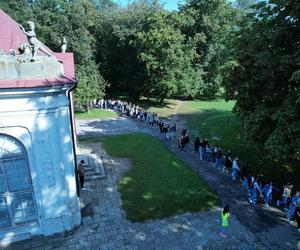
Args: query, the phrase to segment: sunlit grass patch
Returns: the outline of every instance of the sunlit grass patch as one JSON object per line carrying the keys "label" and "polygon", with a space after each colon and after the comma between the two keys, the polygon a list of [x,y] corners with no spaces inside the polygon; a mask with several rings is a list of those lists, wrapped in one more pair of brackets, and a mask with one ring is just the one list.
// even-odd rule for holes
{"label": "sunlit grass patch", "polygon": [[129,134],[125,135],[110,136],[103,139],[103,144],[108,154],[117,157],[125,157],[130,159],[132,166],[124,175],[120,181],[119,185],[123,206],[126,212],[127,218],[132,221],[142,221],[152,219],[157,219],[171,216],[179,213],[188,212],[205,211],[215,207],[219,204],[218,198],[210,190],[207,184],[183,162],[174,154],[167,149],[159,140],[144,134]]}
{"label": "sunlit grass patch", "polygon": [[217,144],[222,147],[224,151],[230,149],[234,155],[239,157],[241,162],[245,165],[247,161],[252,171],[263,175],[264,179],[271,180],[279,187],[288,182],[292,182],[296,188],[300,189],[300,183],[296,178],[300,175],[299,160],[296,160],[288,162],[282,162],[267,160],[264,157],[265,152],[257,147],[254,143],[245,139],[245,131],[243,131],[237,114],[233,113],[234,102],[226,102],[220,99],[219,100],[209,101],[185,101],[179,110],[179,118],[185,120],[188,128],[194,131],[193,136],[200,136],[201,139],[207,138],[210,143]]}
{"label": "sunlit grass patch", "polygon": [[78,119],[84,120],[93,119],[100,119],[115,118],[118,116],[117,113],[114,112],[110,110],[96,109],[90,109],[89,112],[76,112],[75,114],[75,118]]}
{"label": "sunlit grass patch", "polygon": [[153,99],[148,100],[146,99],[142,99],[141,101],[140,99],[139,105],[145,109],[150,112],[153,112],[158,114],[160,118],[170,118],[174,113],[177,105],[177,101],[173,99],[165,99],[163,103],[161,104],[157,101],[159,100]]}

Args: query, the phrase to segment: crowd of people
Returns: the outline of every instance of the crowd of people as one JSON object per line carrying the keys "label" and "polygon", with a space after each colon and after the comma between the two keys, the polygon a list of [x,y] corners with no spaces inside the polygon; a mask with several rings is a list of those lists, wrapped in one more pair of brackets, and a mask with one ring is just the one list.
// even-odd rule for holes
{"label": "crowd of people", "polygon": [[[236,181],[240,180],[243,189],[246,191],[249,203],[255,205],[260,202],[268,208],[273,199],[273,190],[280,194],[281,194],[280,190],[273,186],[272,181],[267,181],[262,179],[262,175],[252,173],[248,164],[240,169],[238,157],[233,157],[232,151],[228,150],[223,156],[223,152],[219,145],[210,145],[207,139],[201,140],[198,136],[194,143],[194,152],[199,155],[199,159],[213,162],[214,166],[218,169],[231,174],[232,180]],[[282,206],[287,213],[287,217],[290,224],[294,219],[297,223],[298,230],[300,233],[300,192],[296,192],[292,197],[292,193],[293,185],[288,184],[283,187],[283,191],[280,199],[276,201],[277,208],[278,207]]]}
{"label": "crowd of people", "polygon": [[[252,173],[248,164],[242,168],[240,166],[238,157],[233,155],[229,149],[224,155],[224,152],[219,145],[211,145],[207,139],[201,139],[198,137],[194,140],[193,152],[198,155],[199,160],[203,160],[211,162],[218,169],[225,172],[230,173],[233,181],[241,181],[242,188],[246,191],[249,203],[256,206],[259,203],[267,207],[274,201],[273,196],[273,190],[280,194],[281,198],[274,203],[279,207],[282,206],[287,213],[288,222],[296,221],[298,229],[300,233],[300,192],[297,192],[292,196],[293,185],[289,184],[285,185],[282,193],[273,185],[272,181],[267,181],[262,179],[262,175]],[[146,123],[148,126],[159,129],[163,140],[173,140],[178,142],[178,147],[182,152],[187,151],[192,151],[190,147],[190,137],[186,128],[181,129],[179,138],[176,137],[177,133],[177,127],[175,123],[171,123],[165,119],[161,119],[156,113],[147,111],[139,106],[126,101],[118,100],[102,100],[94,101],[91,104],[92,107],[106,109],[110,109],[132,118]]]}

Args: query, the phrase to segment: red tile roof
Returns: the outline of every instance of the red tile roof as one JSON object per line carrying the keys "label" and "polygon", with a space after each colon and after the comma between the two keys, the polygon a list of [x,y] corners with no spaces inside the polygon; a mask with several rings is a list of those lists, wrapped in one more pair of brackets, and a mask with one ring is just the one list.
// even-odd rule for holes
{"label": "red tile roof", "polygon": [[52,79],[47,79],[27,80],[0,80],[0,89],[4,89],[21,88],[37,88],[46,87],[63,86],[69,84],[75,84],[76,82],[75,80],[66,76],[60,76],[60,77]]}
{"label": "red tile roof", "polygon": [[[0,89],[7,88],[29,88],[46,87],[59,86],[69,84],[74,84],[76,83],[73,53],[55,53],[48,48],[44,45],[51,54],[53,53],[56,58],[63,63],[64,71],[64,75],[53,79],[47,79],[19,80],[0,80]],[[18,48],[21,43],[28,42],[26,37],[20,29],[19,24],[16,22],[8,15],[0,9],[0,49],[6,54],[12,49],[18,51]]]}

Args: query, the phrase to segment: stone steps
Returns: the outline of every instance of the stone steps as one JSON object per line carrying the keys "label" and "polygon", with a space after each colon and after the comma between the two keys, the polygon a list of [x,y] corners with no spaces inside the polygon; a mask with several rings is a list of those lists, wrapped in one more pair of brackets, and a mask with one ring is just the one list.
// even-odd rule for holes
{"label": "stone steps", "polygon": [[77,155],[77,160],[78,164],[81,160],[84,160],[86,162],[85,173],[85,181],[94,181],[103,178],[105,178],[105,172],[103,162],[101,158],[100,158],[95,154],[88,154],[86,155]]}

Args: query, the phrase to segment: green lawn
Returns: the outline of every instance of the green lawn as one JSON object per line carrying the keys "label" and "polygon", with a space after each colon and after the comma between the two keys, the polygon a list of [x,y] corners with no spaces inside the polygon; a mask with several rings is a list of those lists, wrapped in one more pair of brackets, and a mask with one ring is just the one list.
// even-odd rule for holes
{"label": "green lawn", "polygon": [[90,109],[89,112],[75,112],[75,118],[78,119],[86,120],[91,119],[101,119],[114,118],[118,116],[115,112],[107,110],[97,109]]}
{"label": "green lawn", "polygon": [[177,100],[173,99],[164,99],[164,103],[160,104],[158,99],[154,98],[147,98],[141,97],[139,101],[135,102],[133,102],[127,97],[129,96],[114,96],[115,99],[119,99],[131,103],[138,105],[147,111],[156,113],[162,118],[167,118],[171,117],[175,110],[177,104]]}
{"label": "green lawn", "polygon": [[177,106],[176,100],[170,99],[166,99],[163,104],[164,105],[157,104],[159,103],[153,103],[157,105],[152,105],[147,107],[147,106],[142,104],[142,106],[146,106],[148,111],[153,112],[158,114],[160,118],[169,118],[175,112],[176,104]]}
{"label": "green lawn", "polygon": [[277,186],[279,187],[289,181],[295,184],[296,188],[300,188],[299,180],[297,180],[297,176],[300,176],[299,161],[285,162],[268,161],[263,159],[263,152],[252,143],[247,141],[243,137],[243,131],[241,130],[239,120],[236,114],[231,112],[235,102],[226,102],[223,100],[217,100],[215,101],[186,101],[181,107],[178,112],[180,114],[181,118],[186,120],[187,127],[195,131],[194,136],[198,135],[202,138],[207,138],[211,143],[220,145],[224,149],[231,149],[232,153],[241,159],[241,164],[249,161],[251,169],[255,172],[263,174],[266,179],[274,181]]}
{"label": "green lawn", "polygon": [[[189,129],[192,136],[192,141],[197,136],[208,139],[211,143],[220,145],[224,150],[231,149],[234,155],[238,156],[242,166],[248,160],[251,168],[253,172],[264,174],[264,179],[273,180],[278,187],[285,184],[289,181],[294,183],[295,188],[300,190],[300,184],[299,180],[300,172],[300,161],[296,160],[289,162],[268,161],[263,159],[264,152],[256,147],[253,143],[248,141],[243,138],[243,131],[241,130],[239,120],[236,114],[232,113],[232,109],[234,105],[234,101],[226,102],[220,98],[219,100],[207,101],[183,101],[183,103],[176,112],[179,119],[186,122],[186,124]],[[162,113],[164,117],[169,117],[175,112],[176,100],[166,100],[167,103],[163,106]],[[151,102],[147,104],[149,110],[155,110],[159,108],[156,103]]]}
{"label": "green lawn", "polygon": [[171,216],[176,214],[185,212],[204,211],[218,206],[219,202],[218,198],[210,190],[207,184],[175,155],[169,150],[157,139],[145,134],[130,134],[126,135],[121,135],[104,137],[103,144],[107,152],[112,156],[129,158],[131,162],[132,166],[125,174],[120,181],[119,186],[124,210],[126,211],[127,218],[132,221],[143,221],[151,219],[157,219]]}

